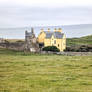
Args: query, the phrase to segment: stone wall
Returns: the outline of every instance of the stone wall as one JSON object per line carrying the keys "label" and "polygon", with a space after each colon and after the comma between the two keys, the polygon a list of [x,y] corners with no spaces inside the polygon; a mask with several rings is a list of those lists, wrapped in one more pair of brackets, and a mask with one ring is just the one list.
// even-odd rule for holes
{"label": "stone wall", "polygon": [[6,48],[11,50],[24,51],[25,46],[24,42],[16,42],[12,43],[0,43],[0,48]]}
{"label": "stone wall", "polygon": [[71,56],[92,56],[92,52],[53,52],[47,51],[49,52],[44,51],[41,51],[40,54],[54,54],[58,55]]}
{"label": "stone wall", "polygon": [[80,46],[76,45],[74,46],[70,46],[66,47],[66,50],[64,51],[69,52],[92,52],[92,45],[78,45]]}
{"label": "stone wall", "polygon": [[61,55],[72,56],[92,56],[92,52],[59,52],[55,54]]}

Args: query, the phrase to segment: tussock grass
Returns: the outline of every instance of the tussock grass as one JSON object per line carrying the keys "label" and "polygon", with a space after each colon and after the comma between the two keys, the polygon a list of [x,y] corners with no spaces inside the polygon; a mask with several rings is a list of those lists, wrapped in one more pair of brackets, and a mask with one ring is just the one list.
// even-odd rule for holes
{"label": "tussock grass", "polygon": [[92,57],[90,56],[70,56],[52,55],[48,55],[30,54],[25,54],[22,52],[13,51],[0,49],[0,92],[92,92]]}

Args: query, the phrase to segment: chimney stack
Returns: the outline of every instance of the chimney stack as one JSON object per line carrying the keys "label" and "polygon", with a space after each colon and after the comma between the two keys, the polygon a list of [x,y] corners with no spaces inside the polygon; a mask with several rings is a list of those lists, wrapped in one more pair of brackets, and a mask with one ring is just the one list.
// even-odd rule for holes
{"label": "chimney stack", "polygon": [[25,32],[25,35],[27,35],[28,31],[27,33],[27,29]]}
{"label": "chimney stack", "polygon": [[62,32],[62,29],[60,28],[59,27],[58,32]]}
{"label": "chimney stack", "polygon": [[50,28],[48,28],[48,32],[50,32]]}
{"label": "chimney stack", "polygon": [[34,32],[33,26],[31,29],[31,33],[35,33]]}
{"label": "chimney stack", "polygon": [[55,32],[58,30],[55,28],[54,31]]}
{"label": "chimney stack", "polygon": [[45,29],[41,29],[41,32],[45,31],[43,30]]}

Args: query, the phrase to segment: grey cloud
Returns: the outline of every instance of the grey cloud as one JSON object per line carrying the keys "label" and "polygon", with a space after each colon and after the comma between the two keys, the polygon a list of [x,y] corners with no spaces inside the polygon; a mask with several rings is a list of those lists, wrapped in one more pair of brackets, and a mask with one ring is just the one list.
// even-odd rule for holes
{"label": "grey cloud", "polygon": [[53,25],[57,23],[58,25],[63,24],[67,24],[71,23],[71,24],[75,23],[73,24],[80,23],[78,24],[85,23],[92,23],[92,17],[91,19],[92,13],[92,7],[69,7],[65,8],[67,7],[63,8],[50,8],[46,7],[48,8],[33,7],[29,6],[31,7],[16,6],[12,7],[14,6],[11,7],[7,6],[5,7],[0,7],[0,21],[1,19],[0,24],[1,26],[0,27],[6,27],[10,26],[8,27],[15,26],[21,26],[32,25],[32,24],[34,25],[39,23],[43,24],[47,23],[45,24],[49,23],[47,24],[53,24]]}

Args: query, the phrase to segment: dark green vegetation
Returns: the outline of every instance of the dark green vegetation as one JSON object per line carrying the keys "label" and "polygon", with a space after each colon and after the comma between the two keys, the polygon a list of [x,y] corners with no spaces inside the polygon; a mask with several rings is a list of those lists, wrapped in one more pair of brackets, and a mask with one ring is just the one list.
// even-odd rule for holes
{"label": "dark green vegetation", "polygon": [[67,38],[67,46],[80,45],[92,45],[92,35],[88,36],[87,36],[79,38]]}
{"label": "dark green vegetation", "polygon": [[75,45],[76,46],[67,46],[65,51],[66,51],[70,52],[68,51],[72,52],[70,51],[75,52],[92,52],[92,45],[83,45],[79,46]]}
{"label": "dark green vegetation", "polygon": [[43,51],[48,51],[59,52],[60,50],[55,46],[48,46],[46,47],[45,48],[44,46]]}
{"label": "dark green vegetation", "polygon": [[47,55],[31,54],[29,53],[25,54],[24,52],[20,52],[0,49],[0,92],[92,92],[92,57],[90,56],[70,56],[52,55]]}
{"label": "dark green vegetation", "polygon": [[79,38],[67,38],[67,43],[66,41],[67,46],[65,51],[79,52],[92,52],[92,35],[88,36],[87,36]]}

